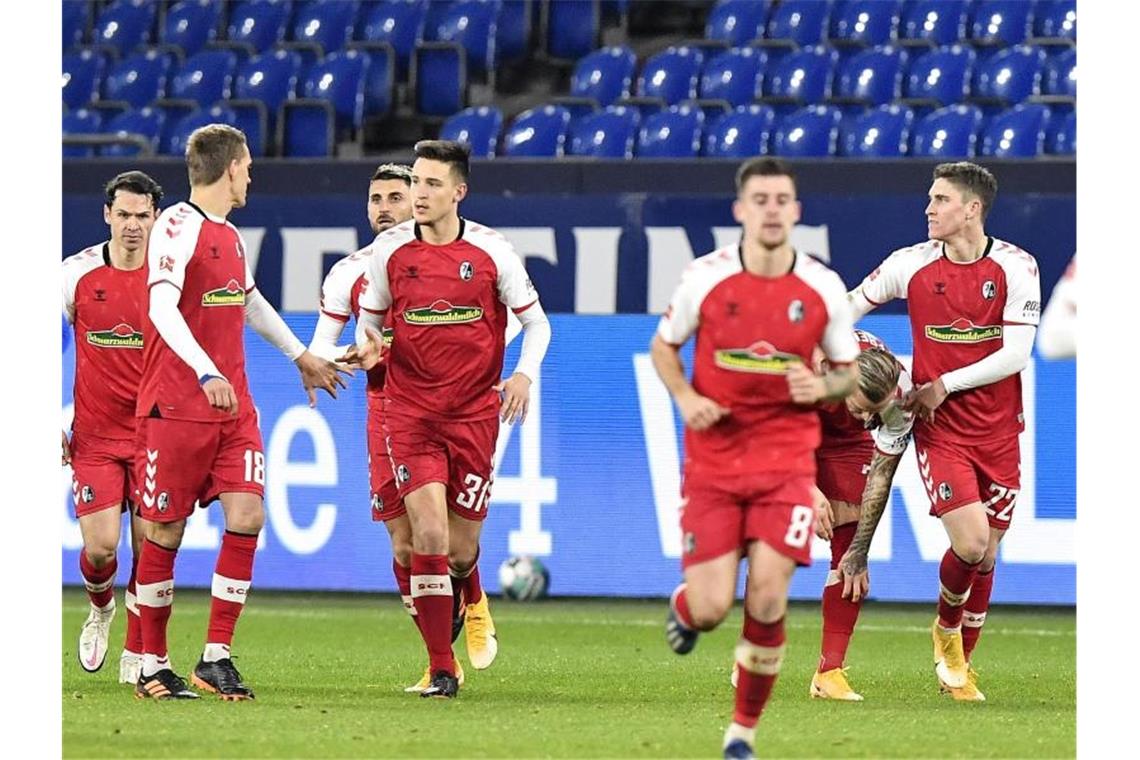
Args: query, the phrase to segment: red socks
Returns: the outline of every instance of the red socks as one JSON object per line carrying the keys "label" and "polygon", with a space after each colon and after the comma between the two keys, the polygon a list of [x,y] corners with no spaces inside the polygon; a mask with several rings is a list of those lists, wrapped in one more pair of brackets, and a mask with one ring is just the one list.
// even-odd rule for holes
{"label": "red socks", "polygon": [[472,566],[471,570],[467,576],[463,578],[458,578],[453,576],[453,583],[457,584],[457,590],[461,590],[466,604],[473,604],[477,603],[481,600],[483,593],[481,585],[478,566],[476,557],[476,562]]}
{"label": "red socks", "polygon": [[823,672],[842,667],[859,613],[862,601],[856,602],[842,597],[843,584],[837,571],[840,561],[852,543],[857,527],[857,523],[850,523],[835,528],[831,542],[831,571],[827,577],[822,597],[822,630],[821,655],[818,671]]}
{"label": "red socks", "polygon": [[423,635],[428,648],[430,663],[429,667],[432,673],[442,670],[454,675],[455,668],[451,645],[451,627],[453,592],[446,554],[426,555],[413,552],[411,568],[411,593]]}
{"label": "red socks", "polygon": [[[160,661],[167,659],[167,624],[172,611],[173,593],[173,567],[177,552],[159,545],[147,539],[143,541],[138,564],[136,593],[143,641],[142,652]],[[144,661],[144,673],[151,676],[155,670],[148,670]]]}
{"label": "red socks", "polygon": [[114,556],[107,565],[100,569],[95,568],[84,550],[79,552],[79,566],[91,604],[98,608],[104,608],[111,604],[114,598],[114,581],[117,568],[117,561]]}
{"label": "red socks", "polygon": [[138,563],[138,557],[134,556],[132,562],[131,574],[125,592],[125,604],[127,611],[127,621],[124,648],[128,651],[138,654],[143,652],[142,633],[136,595]]}
{"label": "red socks", "polygon": [[228,648],[231,644],[235,627],[249,593],[258,535],[238,533],[227,530],[224,534],[212,581],[212,595],[206,644],[218,644]]}
{"label": "red socks", "polygon": [[949,547],[941,562],[939,576],[941,589],[938,607],[938,624],[947,629],[958,628],[961,624],[965,602],[966,603],[980,563],[968,564],[960,558]]}
{"label": "red socks", "polygon": [[738,666],[738,681],[736,689],[735,709],[733,719],[735,723],[748,728],[754,727],[770,696],[780,669],[785,649],[784,618],[771,623],[763,623],[751,617],[746,611],[742,637],[736,646],[736,662]]}
{"label": "red socks", "polygon": [[978,572],[972,584],[969,598],[964,606],[962,635],[965,658],[969,660],[980,636],[985,621],[994,581],[994,568],[985,573]]}
{"label": "red socks", "polygon": [[677,618],[683,626],[692,630],[697,630],[690,611],[687,600],[687,584],[682,583],[674,591],[670,600],[670,604]]}

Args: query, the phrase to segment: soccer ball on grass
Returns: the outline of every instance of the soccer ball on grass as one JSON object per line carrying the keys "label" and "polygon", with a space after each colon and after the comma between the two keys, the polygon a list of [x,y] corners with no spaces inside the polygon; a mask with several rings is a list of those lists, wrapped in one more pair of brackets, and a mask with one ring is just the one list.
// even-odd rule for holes
{"label": "soccer ball on grass", "polygon": [[525,557],[512,557],[504,561],[499,568],[499,580],[501,591],[507,598],[518,601],[530,601],[546,596],[550,579],[548,570],[538,558]]}

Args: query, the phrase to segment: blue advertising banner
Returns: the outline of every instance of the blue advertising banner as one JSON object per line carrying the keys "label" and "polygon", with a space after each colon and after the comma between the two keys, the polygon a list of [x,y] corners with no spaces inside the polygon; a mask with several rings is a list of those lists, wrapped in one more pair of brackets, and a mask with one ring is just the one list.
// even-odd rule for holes
{"label": "blue advertising banner", "polygon": [[[652,368],[647,350],[658,320],[648,315],[593,316],[553,315],[553,342],[533,390],[530,416],[522,426],[501,428],[489,518],[484,527],[481,561],[486,588],[497,591],[496,567],[511,554],[540,556],[550,569],[552,595],[667,596],[680,577],[681,538],[678,523],[681,429],[670,398]],[[249,373],[265,443],[267,525],[262,534],[254,578],[255,588],[396,591],[386,530],[370,520],[365,447],[363,377],[356,378],[337,401],[322,395],[316,409],[310,409],[291,363],[251,332],[246,341]],[[1022,488],[1011,529],[1002,546],[994,598],[997,603],[1075,604],[1075,362],[1033,359],[1024,375],[1026,426],[1022,439]],[[908,452],[898,473],[892,498],[871,551],[872,597],[891,601],[931,601],[937,596],[937,565],[948,543],[940,524],[932,517],[913,455]],[[179,586],[209,586],[223,527],[220,507],[199,510],[189,522],[176,568]],[[72,510],[69,470],[61,479],[64,583],[81,584],[77,564],[82,542]],[[860,322],[905,358],[911,348],[905,316],[873,315]],[[827,570],[828,544],[815,541],[813,567],[795,573],[793,598],[818,599]],[[64,353],[64,418],[70,420],[74,345]],[[305,340],[313,333],[314,315],[289,315],[292,329]],[[514,367],[519,341],[509,351],[505,367]],[[121,581],[125,581],[130,563],[121,562]]]}

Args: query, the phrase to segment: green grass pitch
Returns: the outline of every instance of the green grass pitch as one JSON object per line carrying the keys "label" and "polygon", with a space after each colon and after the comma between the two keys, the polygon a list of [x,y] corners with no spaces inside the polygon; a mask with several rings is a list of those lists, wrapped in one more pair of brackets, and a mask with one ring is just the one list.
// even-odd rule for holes
{"label": "green grass pitch", "polygon": [[[467,667],[462,635],[455,650],[467,669],[467,682],[456,701],[425,700],[401,690],[420,676],[426,661],[419,638],[396,597],[260,592],[252,598],[238,625],[234,661],[258,696],[255,702],[226,703],[207,697],[195,702],[135,701],[130,687],[116,683],[125,616],[121,608],[112,629],[111,651],[100,673],[83,673],[75,657],[75,643],[88,606],[82,591],[63,591],[63,754],[75,757],[716,757],[734,700],[728,677],[741,620],[739,608],[717,631],[703,636],[692,654],[680,658],[667,649],[663,636],[664,601],[552,600],[523,604],[491,599],[501,650],[491,669],[477,672]],[[1073,757],[1075,753],[1075,616],[1072,610],[993,609],[975,657],[987,703],[958,704],[938,694],[932,668],[929,628],[934,606],[871,605],[865,606],[848,658],[852,683],[867,699],[859,704],[822,703],[808,698],[808,685],[817,659],[820,634],[817,604],[794,605],[788,615],[788,653],[773,697],[758,727],[757,752],[760,757]],[[171,654],[177,671],[187,678],[201,651],[209,606],[206,590],[179,590],[170,629]]]}

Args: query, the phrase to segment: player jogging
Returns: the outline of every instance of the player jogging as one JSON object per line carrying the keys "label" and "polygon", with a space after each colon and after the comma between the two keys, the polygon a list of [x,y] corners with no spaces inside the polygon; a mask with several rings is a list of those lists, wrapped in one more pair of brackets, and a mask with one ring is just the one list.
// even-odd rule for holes
{"label": "player jogging", "polygon": [[[735,652],[739,669],[734,716],[724,736],[724,757],[753,757],[755,727],[780,671],[785,645],[784,621],[789,584],[796,565],[810,565],[810,546],[816,515],[813,499],[816,449],[821,437],[816,401],[840,401],[855,388],[859,372],[853,365],[858,353],[844,286],[837,275],[821,263],[792,249],[790,234],[801,213],[790,166],[768,157],[747,161],[737,170],[734,218],[742,225],[742,241],[696,259],[686,270],[652,341],[651,355],[656,370],[678,406],[686,427],[681,519],[684,581],[671,596],[666,632],[668,644],[680,655],[692,651],[700,631],[713,630],[725,617],[733,604],[740,559],[748,557],[744,627]],[[696,334],[692,384],[686,380],[679,355],[680,346]],[[821,377],[809,369],[814,347],[820,346],[831,366]]]}
{"label": "player jogging", "polygon": [[[1020,455],[1018,437],[1024,427],[1020,372],[1028,363],[1040,314],[1039,273],[1035,258],[1015,245],[986,235],[983,224],[996,196],[997,182],[989,170],[968,161],[936,165],[926,210],[930,240],[894,252],[850,294],[854,310],[860,316],[893,299],[906,298],[914,345],[913,376],[915,387],[904,405],[918,416],[914,432],[919,468],[934,515],[941,519],[951,543],[940,564],[938,615],[932,627],[935,669],[941,688],[961,700],[982,701],[976,674],[969,663],[987,615],[999,542],[1010,525],[1020,487]],[[870,536],[850,548],[852,573],[865,561]]]}
{"label": "player jogging", "polygon": [[104,188],[104,219],[112,232],[109,240],[68,257],[63,263],[63,309],[66,320],[74,326],[76,346],[72,435],[63,434],[63,463],[72,465],[74,505],[84,544],[78,563],[92,607],[81,631],[77,653],[81,667],[88,672],[99,671],[106,659],[109,629],[116,610],[114,587],[123,511],[130,512],[132,556],[131,571],[125,595],[127,614],[126,638],[120,660],[119,682],[134,684],[138,679],[142,655],[142,640],[135,597],[138,551],[144,528],[133,510],[134,410],[143,361],[142,321],[146,306],[146,245],[163,196],[161,187],[147,174],[132,170],[115,176]]}
{"label": "player jogging", "polygon": [[231,660],[230,647],[236,623],[249,593],[257,538],[264,522],[265,457],[246,374],[243,337],[245,323],[295,361],[312,404],[318,387],[335,396],[335,384],[345,385],[335,364],[309,353],[255,286],[242,237],[225,216],[246,204],[251,160],[244,133],[230,126],[213,123],[193,131],[186,146],[191,198],[166,209],[156,222],[148,249],[149,312],[144,324],[144,364],[137,406],[136,482],[141,493],[140,514],[148,523],[139,563],[137,595],[143,634],[143,667],[136,688],[137,698],[182,699],[198,697],[172,669],[166,636],[174,595],[174,562],[186,522],[198,502],[204,507],[220,499],[226,527],[215,569],[206,645],[192,675],[193,684],[228,701],[254,698]]}

